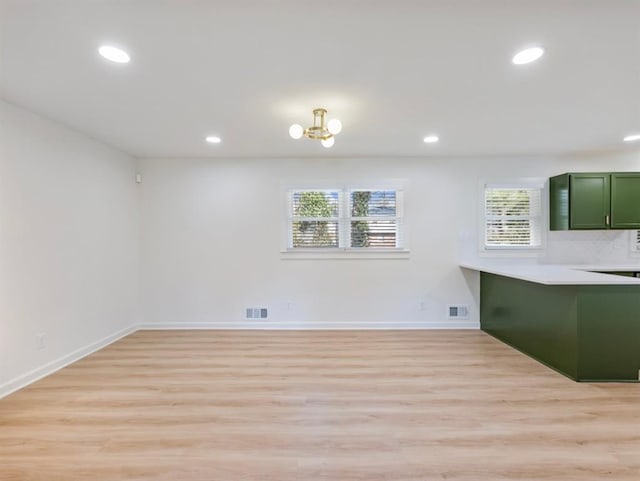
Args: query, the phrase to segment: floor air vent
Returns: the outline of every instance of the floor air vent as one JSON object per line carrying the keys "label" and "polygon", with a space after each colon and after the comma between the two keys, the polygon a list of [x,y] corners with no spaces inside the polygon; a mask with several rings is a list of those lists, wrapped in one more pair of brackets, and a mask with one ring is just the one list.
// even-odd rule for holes
{"label": "floor air vent", "polygon": [[468,319],[469,315],[469,310],[468,306],[464,305],[447,305],[447,311],[448,319]]}
{"label": "floor air vent", "polygon": [[267,308],[246,308],[246,319],[267,319],[268,317],[268,312]]}

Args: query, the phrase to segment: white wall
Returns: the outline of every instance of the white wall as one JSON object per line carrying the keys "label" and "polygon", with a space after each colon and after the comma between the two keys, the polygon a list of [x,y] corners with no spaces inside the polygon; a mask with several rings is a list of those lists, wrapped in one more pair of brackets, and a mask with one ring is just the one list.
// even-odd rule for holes
{"label": "white wall", "polygon": [[[640,170],[640,156],[633,154],[561,158],[372,159],[144,159],[138,164],[145,177],[142,186],[142,322],[156,324],[242,326],[256,325],[243,320],[245,306],[267,306],[271,319],[257,325],[313,327],[428,326],[477,326],[478,275],[458,269],[458,258],[477,254],[479,193],[482,181],[538,177],[543,178],[567,171],[612,170]],[[320,180],[339,183],[362,180],[402,179],[406,182],[405,195],[406,219],[411,251],[410,259],[382,260],[288,260],[281,255],[284,188]],[[548,240],[547,256],[534,262],[561,261],[563,252],[574,252],[571,260],[588,262],[590,253],[575,253],[575,243],[586,243],[598,252],[598,242],[621,239],[625,244],[613,253],[628,259],[627,233],[552,233]],[[446,321],[445,307],[449,303],[469,304],[472,308],[470,323]]]}
{"label": "white wall", "polygon": [[[138,309],[138,203],[132,158],[60,125],[0,100],[0,395],[61,365],[135,323]],[[44,348],[39,349],[38,333],[44,333]]]}

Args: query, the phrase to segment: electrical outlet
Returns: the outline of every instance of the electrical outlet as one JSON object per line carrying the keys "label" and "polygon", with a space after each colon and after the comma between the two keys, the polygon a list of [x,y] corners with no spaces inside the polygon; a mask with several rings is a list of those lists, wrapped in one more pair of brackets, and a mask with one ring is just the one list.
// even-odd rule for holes
{"label": "electrical outlet", "polygon": [[426,305],[424,301],[423,301],[419,303],[419,310],[421,311],[425,311],[426,309]]}
{"label": "electrical outlet", "polygon": [[287,310],[289,311],[293,310],[294,306],[294,305],[293,301],[288,301],[287,304]]}
{"label": "electrical outlet", "polygon": [[36,334],[37,340],[37,346],[38,350],[43,350],[46,346],[45,342],[46,340],[46,333],[42,332],[40,332]]}

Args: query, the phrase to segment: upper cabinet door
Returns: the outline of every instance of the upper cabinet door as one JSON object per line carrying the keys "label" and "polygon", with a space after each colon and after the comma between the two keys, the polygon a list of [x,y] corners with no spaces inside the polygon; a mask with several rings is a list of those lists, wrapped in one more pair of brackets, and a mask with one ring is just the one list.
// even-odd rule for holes
{"label": "upper cabinet door", "polygon": [[569,230],[569,174],[562,174],[549,178],[549,190],[550,196],[549,207],[550,219],[549,226],[550,230]]}
{"label": "upper cabinet door", "polygon": [[640,173],[611,173],[611,228],[618,229],[640,229]]}
{"label": "upper cabinet door", "polygon": [[570,197],[569,208],[570,229],[608,229],[610,218],[610,174],[605,173],[570,174],[570,182],[569,195]]}

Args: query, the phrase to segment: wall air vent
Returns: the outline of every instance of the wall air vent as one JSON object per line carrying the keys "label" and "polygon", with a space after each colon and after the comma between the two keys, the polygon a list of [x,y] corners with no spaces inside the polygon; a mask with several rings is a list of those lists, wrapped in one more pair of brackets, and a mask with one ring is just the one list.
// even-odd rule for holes
{"label": "wall air vent", "polygon": [[447,305],[447,315],[448,319],[469,319],[469,309],[467,305]]}
{"label": "wall air vent", "polygon": [[250,308],[246,308],[246,320],[261,319],[267,319],[268,317],[268,312],[267,308],[251,307]]}

